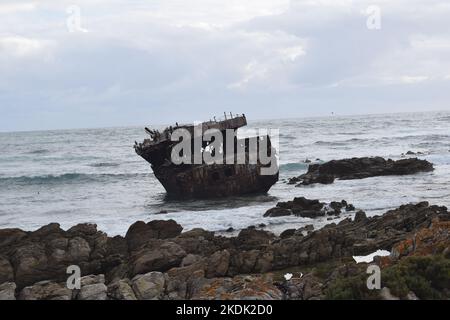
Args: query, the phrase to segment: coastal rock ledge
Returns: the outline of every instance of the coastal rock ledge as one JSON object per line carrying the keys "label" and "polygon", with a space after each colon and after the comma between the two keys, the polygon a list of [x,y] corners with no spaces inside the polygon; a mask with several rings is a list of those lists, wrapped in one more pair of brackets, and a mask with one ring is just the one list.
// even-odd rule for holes
{"label": "coastal rock ledge", "polygon": [[[38,300],[43,299],[86,300],[185,299],[334,299],[431,298],[449,298],[450,278],[450,215],[446,208],[422,202],[417,204],[408,204],[387,212],[383,216],[367,217],[361,211],[353,221],[349,218],[336,224],[332,223],[319,230],[304,232],[300,229],[277,236],[270,232],[251,228],[242,230],[236,237],[224,237],[202,229],[195,229],[183,232],[181,226],[172,220],[139,221],[130,226],[126,236],[109,237],[92,224],[80,224],[64,231],[58,224],[52,223],[32,232],[15,229],[0,229],[0,299]],[[382,290],[370,290],[366,289],[367,263],[354,263],[352,256],[369,254],[381,248],[392,252],[391,257],[379,258],[375,261],[383,270]],[[67,266],[76,265],[81,269],[80,289],[67,288]]]}
{"label": "coastal rock ledge", "polygon": [[297,185],[298,186],[318,183],[323,184],[329,184],[333,183],[335,179],[345,180],[360,179],[377,176],[400,175],[405,175],[414,174],[420,172],[434,171],[433,164],[425,160],[414,158],[403,159],[395,161],[390,159],[386,160],[381,157],[363,157],[361,158],[353,158],[329,161],[322,164],[315,164],[309,165],[308,170],[305,174],[289,179],[288,183]]}

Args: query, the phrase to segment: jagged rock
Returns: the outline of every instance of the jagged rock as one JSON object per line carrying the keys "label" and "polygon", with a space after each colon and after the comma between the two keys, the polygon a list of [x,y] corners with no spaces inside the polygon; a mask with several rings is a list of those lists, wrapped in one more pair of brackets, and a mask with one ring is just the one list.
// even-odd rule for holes
{"label": "jagged rock", "polygon": [[215,277],[222,277],[226,275],[229,267],[230,259],[230,254],[228,250],[224,250],[222,251],[218,251],[211,255],[208,260],[207,265],[206,273],[206,277],[210,278]]}
{"label": "jagged rock", "polygon": [[128,279],[120,279],[122,280],[117,280],[109,284],[107,289],[108,297],[114,300],[137,300],[136,296],[131,286],[131,281]]}
{"label": "jagged rock", "polygon": [[77,295],[77,300],[107,300],[107,288],[105,284],[105,278],[103,274],[99,275],[93,275],[85,276],[80,279],[81,287]]}
{"label": "jagged rock", "polygon": [[61,229],[59,223],[51,223],[49,224],[44,226],[35,231],[31,232],[29,236],[32,238],[45,238],[49,236],[60,235],[64,233],[64,230]]}
{"label": "jagged rock", "polygon": [[384,287],[380,290],[379,294],[381,299],[384,300],[400,300],[399,298],[393,295],[392,294],[389,288],[385,287]]}
{"label": "jagged rock", "polygon": [[[18,242],[22,239],[27,236],[27,233],[19,229],[15,228],[9,228],[7,229],[1,229],[0,232],[0,248],[5,248],[6,249],[11,246]],[[3,249],[2,250],[3,253]]]}
{"label": "jagged rock", "polygon": [[159,272],[150,272],[145,274],[135,276],[132,280],[132,287],[135,293],[137,298],[141,300],[159,300],[164,293],[165,281],[165,277],[163,273]]}
{"label": "jagged rock", "polygon": [[213,232],[208,231],[198,228],[185,232],[181,234],[177,237],[171,240],[179,245],[188,253],[205,256],[209,255],[213,253],[218,250],[225,249],[228,245],[225,243],[230,243],[230,239],[223,237],[215,237]]}
{"label": "jagged rock", "polygon": [[290,280],[285,282],[283,285],[285,292],[285,298],[289,300],[313,300],[320,299],[322,296],[323,283],[317,278],[311,274],[307,274],[300,277],[294,278]]}
{"label": "jagged rock", "polygon": [[16,300],[15,295],[16,284],[13,282],[6,282],[0,285],[0,301],[5,300]]}
{"label": "jagged rock", "polygon": [[146,243],[151,239],[164,239],[173,238],[177,236],[181,233],[182,229],[181,225],[177,224],[174,220],[153,220],[146,224],[145,222],[139,221],[130,226],[125,237],[128,243],[130,250],[135,250]]}
{"label": "jagged rock", "polygon": [[[387,212],[381,216],[367,217],[361,212],[356,212],[354,220],[347,218],[337,224],[333,223],[315,231],[312,224],[296,230],[288,230],[280,238],[267,231],[250,228],[242,230],[237,237],[225,237],[200,229],[191,230],[169,239],[148,238],[135,249],[129,250],[129,244],[126,238],[120,237],[109,238],[92,225],[79,225],[65,232],[55,223],[33,232],[25,233],[0,230],[0,234],[11,234],[15,240],[6,247],[1,248],[0,263],[0,277],[16,284],[22,298],[33,299],[68,299],[73,297],[77,299],[106,299],[108,294],[111,299],[132,298],[134,293],[126,279],[154,271],[165,272],[163,289],[157,297],[167,299],[188,299],[199,296],[212,283],[228,285],[233,279],[222,282],[215,277],[232,277],[244,274],[265,273],[299,266],[347,259],[354,255],[366,255],[379,249],[392,250],[392,258],[380,259],[379,264],[393,263],[407,255],[437,255],[448,256],[450,251],[449,237],[450,217],[446,207],[430,206],[426,201],[416,204],[408,204]],[[106,274],[103,276],[83,277],[83,289],[69,294],[64,282],[67,278],[66,267],[72,264],[79,265],[84,274]],[[297,198],[294,202],[319,206],[320,202]],[[216,287],[210,293],[228,292],[228,287],[220,289]],[[340,201],[334,207],[348,207],[348,203]],[[111,288],[105,288],[105,277]]]}
{"label": "jagged rock", "polygon": [[165,275],[166,283],[166,295],[168,299],[190,299],[193,294],[206,282],[205,275],[206,264],[204,259],[185,267],[175,268],[170,269]]}
{"label": "jagged rock", "polygon": [[432,164],[428,161],[415,158],[403,159],[395,161],[390,159],[386,160],[380,157],[364,157],[362,158],[355,158],[338,160],[334,160],[321,164],[316,164],[310,165],[306,173],[294,179],[291,179],[291,183],[295,183],[300,182],[300,185],[307,185],[315,183],[332,183],[337,178],[342,180],[359,179],[376,176],[393,175],[401,175],[412,174],[420,172],[426,172],[434,170]]}
{"label": "jagged rock", "polygon": [[282,202],[277,203],[276,207],[270,209],[265,212],[264,217],[274,217],[284,215],[289,215],[293,214],[302,217],[313,218],[325,216],[325,214],[332,215],[339,215],[344,208],[347,211],[352,211],[356,209],[352,204],[348,204],[344,199],[340,202],[333,201],[327,207],[326,203],[323,203],[318,200],[313,200],[307,199],[303,197],[295,197],[292,201]]}
{"label": "jagged rock", "polygon": [[280,300],[283,296],[282,292],[274,285],[271,278],[244,276],[237,276],[233,278],[217,278],[213,279],[207,283],[192,297],[193,299],[208,300],[216,299],[225,300]]}
{"label": "jagged rock", "polygon": [[11,265],[11,264],[7,258],[7,257],[0,255],[0,284],[5,282],[14,281],[14,271]]}
{"label": "jagged rock", "polygon": [[280,234],[280,238],[285,239],[283,238],[288,238],[294,235],[296,231],[296,229],[288,229],[284,231]]}
{"label": "jagged rock", "polygon": [[155,240],[133,255],[131,264],[132,264],[133,275],[142,274],[152,271],[165,271],[173,267],[179,266],[182,260],[186,256],[186,252],[176,243],[168,241]]}
{"label": "jagged rock", "polygon": [[364,211],[360,210],[357,212],[356,213],[354,219],[355,222],[359,222],[364,221],[368,218],[367,217]]}
{"label": "jagged rock", "polygon": [[19,295],[19,300],[72,300],[72,290],[68,289],[65,283],[57,283],[50,281],[42,281],[34,284],[34,285],[23,288]]}
{"label": "jagged rock", "polygon": [[189,266],[197,262],[203,258],[199,255],[191,254],[187,254],[183,259],[181,263],[181,267],[184,267]]}
{"label": "jagged rock", "polygon": [[44,244],[36,242],[26,244],[15,249],[12,255],[11,260],[15,270],[16,283],[19,288],[34,283],[50,278],[52,273],[49,266]]}
{"label": "jagged rock", "polygon": [[276,207],[269,209],[265,212],[264,217],[272,217],[287,216],[292,215],[292,211],[289,209],[277,207]]}
{"label": "jagged rock", "polygon": [[97,224],[83,223],[74,226],[67,230],[67,233],[72,235],[75,236],[82,236],[80,237],[87,236],[91,236],[95,235],[98,231],[97,230]]}
{"label": "jagged rock", "polygon": [[270,232],[262,230],[257,230],[252,228],[248,228],[240,231],[238,235],[235,240],[236,246],[243,250],[247,250],[260,248],[269,245],[270,241],[274,239],[274,234]]}
{"label": "jagged rock", "polygon": [[83,261],[88,261],[90,256],[91,250],[91,249],[88,242],[82,238],[80,237],[76,237],[71,239],[68,241],[68,253],[74,261],[80,262]]}

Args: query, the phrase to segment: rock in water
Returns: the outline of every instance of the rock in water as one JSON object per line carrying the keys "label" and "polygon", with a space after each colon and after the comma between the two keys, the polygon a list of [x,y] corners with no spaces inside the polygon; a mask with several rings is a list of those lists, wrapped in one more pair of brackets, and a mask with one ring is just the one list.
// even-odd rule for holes
{"label": "rock in water", "polygon": [[344,208],[347,211],[354,211],[355,207],[351,204],[348,204],[347,201],[343,200],[340,202],[333,201],[328,205],[317,200],[310,200],[303,197],[297,197],[292,200],[294,201],[280,202],[277,203],[276,207],[270,209],[265,212],[264,217],[273,217],[293,215],[309,218],[314,218],[323,216],[328,215],[339,215]]}
{"label": "rock in water", "polygon": [[332,183],[336,179],[346,180],[367,178],[369,177],[393,175],[403,175],[414,174],[420,172],[428,172],[434,170],[433,164],[425,160],[421,160],[417,158],[413,158],[403,159],[395,161],[390,159],[386,160],[380,157],[364,157],[362,158],[354,158],[338,160],[334,160],[321,164],[314,164],[309,166],[307,173],[294,178],[290,179],[289,184],[300,183],[297,185],[308,185],[316,183],[327,184]]}

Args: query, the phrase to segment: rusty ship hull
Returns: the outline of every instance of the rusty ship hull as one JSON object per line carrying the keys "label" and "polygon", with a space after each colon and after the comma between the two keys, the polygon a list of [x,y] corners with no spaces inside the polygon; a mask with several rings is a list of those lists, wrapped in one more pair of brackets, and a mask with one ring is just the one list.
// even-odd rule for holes
{"label": "rusty ship hull", "polygon": [[[170,133],[177,128],[183,128],[193,133],[193,125],[166,128],[161,134],[151,130],[146,129],[152,136],[152,140],[146,139],[144,143],[135,145],[136,153],[150,163],[155,176],[166,190],[168,196],[174,198],[215,198],[260,193],[266,193],[278,180],[278,170],[273,174],[267,175],[261,174],[261,169],[268,165],[262,165],[259,161],[252,164],[248,163],[249,155],[249,145],[251,138],[242,139],[234,141],[235,151],[238,144],[242,144],[245,151],[245,163],[239,164],[234,161],[230,164],[209,164],[205,163],[197,164],[174,164],[170,159],[173,146],[176,142],[170,140]],[[203,129],[215,128],[223,132],[228,129],[236,130],[246,124],[245,116],[220,122],[211,122],[203,123]],[[268,140],[271,159],[276,162],[275,151],[271,146],[270,137],[261,138]],[[236,160],[235,154],[229,154],[224,150],[224,159],[231,156]],[[261,137],[254,137],[257,141],[258,148]],[[202,146],[207,147],[208,143]]]}

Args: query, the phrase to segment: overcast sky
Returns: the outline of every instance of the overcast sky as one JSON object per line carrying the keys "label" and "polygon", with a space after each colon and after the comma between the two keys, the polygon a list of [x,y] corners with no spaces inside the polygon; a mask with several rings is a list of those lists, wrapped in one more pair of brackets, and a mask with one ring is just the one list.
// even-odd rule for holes
{"label": "overcast sky", "polygon": [[450,2],[446,0],[382,0],[378,1],[322,0],[106,0],[0,0],[0,131],[156,124],[208,119],[223,112],[244,113],[251,119],[317,116],[334,114],[354,114],[438,110],[450,110]]}

